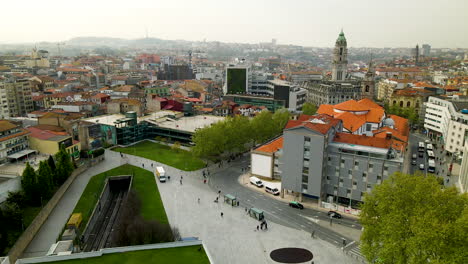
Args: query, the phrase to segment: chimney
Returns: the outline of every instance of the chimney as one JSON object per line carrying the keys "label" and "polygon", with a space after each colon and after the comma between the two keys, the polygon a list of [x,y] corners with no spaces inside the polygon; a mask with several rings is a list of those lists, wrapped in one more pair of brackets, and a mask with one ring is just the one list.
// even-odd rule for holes
{"label": "chimney", "polygon": [[387,132],[386,135],[386,139],[392,139],[392,133],[391,132]]}

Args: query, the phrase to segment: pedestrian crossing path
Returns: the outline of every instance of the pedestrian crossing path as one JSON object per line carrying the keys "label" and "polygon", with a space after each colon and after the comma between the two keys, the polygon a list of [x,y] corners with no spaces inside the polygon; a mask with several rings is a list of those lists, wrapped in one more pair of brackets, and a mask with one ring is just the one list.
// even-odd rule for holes
{"label": "pedestrian crossing path", "polygon": [[366,259],[365,258],[361,253],[361,251],[360,244],[354,241],[351,244],[347,245],[344,249],[346,253],[347,254],[359,261],[363,263],[367,263]]}

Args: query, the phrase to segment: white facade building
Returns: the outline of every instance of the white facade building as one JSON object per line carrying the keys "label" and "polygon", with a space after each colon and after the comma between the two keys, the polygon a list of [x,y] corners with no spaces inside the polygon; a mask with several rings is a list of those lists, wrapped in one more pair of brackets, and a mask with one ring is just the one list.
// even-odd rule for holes
{"label": "white facade building", "polygon": [[444,144],[445,150],[451,153],[459,153],[460,156],[463,152],[463,147],[465,143],[465,140],[468,134],[468,114],[462,113],[463,109],[468,109],[468,96],[455,96],[450,98],[431,96],[425,104],[425,110],[424,128],[428,131],[428,136],[435,139]]}

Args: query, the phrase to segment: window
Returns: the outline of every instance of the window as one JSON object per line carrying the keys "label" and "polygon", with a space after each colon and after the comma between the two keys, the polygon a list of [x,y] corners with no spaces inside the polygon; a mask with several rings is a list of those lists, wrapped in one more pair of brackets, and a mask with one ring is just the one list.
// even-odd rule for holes
{"label": "window", "polygon": [[400,101],[400,107],[403,107],[403,101]]}
{"label": "window", "polygon": [[350,169],[349,168],[348,173],[349,177],[352,177],[352,172],[354,172]]}
{"label": "window", "polygon": [[302,192],[307,192],[308,187],[306,183],[305,185],[303,182],[302,187]]}
{"label": "window", "polygon": [[341,167],[344,168],[345,162],[345,160],[343,159],[341,159]]}
{"label": "window", "polygon": [[365,92],[369,92],[370,88],[369,85],[366,85],[365,88]]}
{"label": "window", "polygon": [[366,131],[371,131],[372,129],[372,124],[366,124]]}
{"label": "window", "polygon": [[355,166],[359,166],[359,161],[355,161],[354,164]]}
{"label": "window", "polygon": [[310,137],[304,137],[304,141],[306,142],[310,142]]}
{"label": "window", "polygon": [[303,167],[302,172],[304,174],[308,174],[309,172],[309,168],[307,167]]}
{"label": "window", "polygon": [[407,102],[407,107],[410,107],[411,105],[411,103],[409,102]]}
{"label": "window", "polygon": [[308,176],[304,175],[302,175],[302,183],[308,183]]}

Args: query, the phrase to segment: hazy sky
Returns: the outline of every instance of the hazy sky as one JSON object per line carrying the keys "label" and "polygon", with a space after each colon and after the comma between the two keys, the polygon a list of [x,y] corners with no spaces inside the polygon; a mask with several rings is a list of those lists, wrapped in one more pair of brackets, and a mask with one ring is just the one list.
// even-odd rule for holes
{"label": "hazy sky", "polygon": [[176,39],[255,43],[271,41],[275,37],[280,44],[293,44],[309,46],[332,46],[341,28],[343,28],[350,47],[412,47],[418,43],[427,43],[435,47],[453,47],[468,48],[468,0],[225,0],[192,0],[188,1],[174,0],[80,0],[76,1],[58,0],[2,0],[0,6],[2,10],[0,17],[0,43],[54,41],[65,41],[73,37],[84,36],[102,36],[128,38],[143,38],[147,27],[149,36],[167,39]]}

